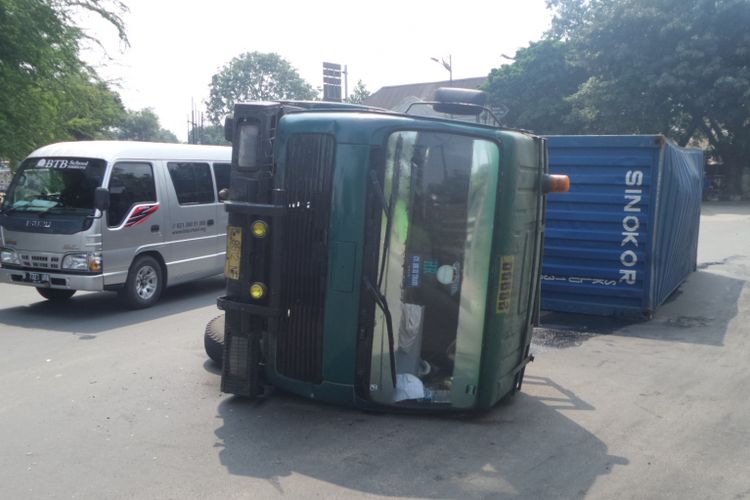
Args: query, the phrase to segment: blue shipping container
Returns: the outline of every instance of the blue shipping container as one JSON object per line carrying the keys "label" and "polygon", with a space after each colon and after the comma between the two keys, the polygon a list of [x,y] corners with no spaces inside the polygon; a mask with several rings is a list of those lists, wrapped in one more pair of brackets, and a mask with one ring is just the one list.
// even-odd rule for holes
{"label": "blue shipping container", "polygon": [[704,156],[703,150],[680,148],[661,136],[549,136],[548,140],[550,173],[570,176],[570,193],[548,194],[541,292],[541,309],[548,310],[603,315],[650,317],[655,311],[696,267]]}

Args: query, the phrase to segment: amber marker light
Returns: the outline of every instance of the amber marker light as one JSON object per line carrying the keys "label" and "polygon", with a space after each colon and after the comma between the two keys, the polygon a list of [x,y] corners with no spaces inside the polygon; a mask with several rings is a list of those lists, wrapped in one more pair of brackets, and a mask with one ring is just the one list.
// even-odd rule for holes
{"label": "amber marker light", "polygon": [[566,175],[550,175],[548,174],[544,176],[543,187],[545,193],[558,192],[568,192],[570,189],[570,178]]}
{"label": "amber marker light", "polygon": [[101,253],[95,253],[89,255],[88,263],[88,267],[90,272],[100,272],[102,269],[102,258]]}

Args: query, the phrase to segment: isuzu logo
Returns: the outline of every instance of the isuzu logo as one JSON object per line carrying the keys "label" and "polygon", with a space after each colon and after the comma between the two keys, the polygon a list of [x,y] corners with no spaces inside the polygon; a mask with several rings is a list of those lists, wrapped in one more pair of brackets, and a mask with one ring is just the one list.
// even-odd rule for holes
{"label": "isuzu logo", "polygon": [[52,226],[52,222],[48,220],[27,220],[26,223],[26,227],[43,228],[49,228]]}

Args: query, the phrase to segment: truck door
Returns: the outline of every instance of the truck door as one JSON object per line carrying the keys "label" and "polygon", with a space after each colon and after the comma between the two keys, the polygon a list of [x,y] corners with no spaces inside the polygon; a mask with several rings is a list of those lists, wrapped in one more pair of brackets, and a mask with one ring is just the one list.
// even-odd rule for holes
{"label": "truck door", "polygon": [[113,166],[109,181],[110,205],[106,213],[106,220],[102,233],[104,285],[123,283],[127,278],[127,273],[137,249],[147,246],[158,250],[163,241],[163,223],[164,211],[157,193],[154,171],[154,167],[150,162],[134,161],[121,161]]}

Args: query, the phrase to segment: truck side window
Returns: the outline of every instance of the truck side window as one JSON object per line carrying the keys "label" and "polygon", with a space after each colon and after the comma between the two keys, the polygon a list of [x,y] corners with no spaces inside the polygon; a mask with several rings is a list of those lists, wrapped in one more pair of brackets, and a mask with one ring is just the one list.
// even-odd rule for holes
{"label": "truck side window", "polygon": [[230,164],[220,163],[216,163],[213,165],[216,182],[216,191],[218,196],[219,191],[225,188],[229,188],[230,184]]}
{"label": "truck side window", "polygon": [[107,212],[107,222],[109,227],[119,227],[134,205],[145,203],[153,203],[157,201],[152,167],[149,163],[131,162],[122,162],[116,164],[113,168],[109,183],[110,199],[110,206]]}
{"label": "truck side window", "polygon": [[213,179],[211,174],[209,165],[205,163],[167,162],[168,170],[180,205],[205,204],[215,202]]}

